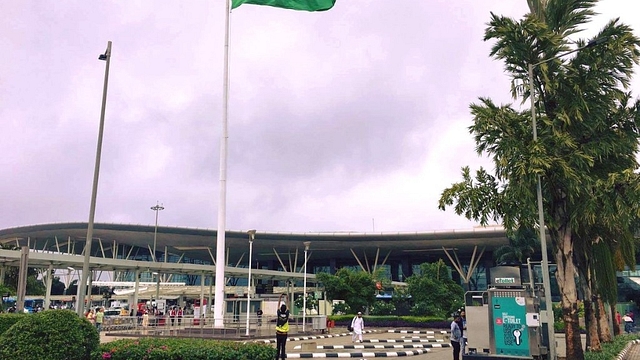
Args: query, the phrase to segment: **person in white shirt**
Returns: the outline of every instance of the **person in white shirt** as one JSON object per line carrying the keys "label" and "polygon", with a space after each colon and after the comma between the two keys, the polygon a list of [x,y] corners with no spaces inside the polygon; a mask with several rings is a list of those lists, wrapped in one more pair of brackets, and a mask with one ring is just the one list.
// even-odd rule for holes
{"label": "person in white shirt", "polygon": [[627,333],[631,333],[633,329],[633,319],[630,317],[629,312],[622,317],[622,319],[625,323],[625,332]]}
{"label": "person in white shirt", "polygon": [[361,343],[363,342],[364,321],[362,317],[362,313],[358,312],[356,316],[357,317],[354,317],[352,321],[351,326],[353,330],[352,337],[352,343],[356,342],[357,341]]}

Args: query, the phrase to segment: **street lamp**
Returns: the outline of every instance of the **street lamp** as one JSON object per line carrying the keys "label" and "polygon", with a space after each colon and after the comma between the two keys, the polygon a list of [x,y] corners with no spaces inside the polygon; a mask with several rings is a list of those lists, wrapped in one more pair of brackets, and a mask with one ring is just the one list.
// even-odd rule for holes
{"label": "street lamp", "polygon": [[[554,315],[553,317],[550,283],[545,224],[542,193],[541,186],[541,177],[538,173],[537,178],[537,203],[539,219],[539,232],[542,256],[542,261],[541,265],[542,269],[543,285],[545,297],[546,314],[548,335],[549,351],[550,359],[556,359],[556,347],[554,329]],[[531,112],[533,132],[533,141],[537,143],[537,125],[535,104],[533,68],[537,66],[581,50],[601,44],[607,41],[607,38],[596,38],[583,46],[541,61],[533,64],[528,64],[529,90],[529,94],[531,105]]]}
{"label": "street lamp", "polygon": [[150,209],[155,211],[155,223],[154,234],[153,249],[153,253],[152,257],[155,263],[156,261],[156,251],[157,237],[158,217],[158,212],[165,209],[164,208],[164,207],[157,202],[155,206],[151,207]]}
{"label": "street lamp", "polygon": [[108,41],[105,53],[99,55],[99,60],[106,61],[100,121],[97,147],[92,190],[89,219],[84,252],[84,258],[81,279],[79,283],[77,294],[77,305],[76,310],[78,315],[83,315],[86,286],[89,275],[89,266],[93,233],[94,221],[100,165],[105,113],[108,82],[112,42]]}
{"label": "street lamp", "polygon": [[304,260],[304,265],[303,286],[303,322],[302,329],[303,333],[305,332],[306,318],[306,297],[307,267],[307,254],[311,241],[307,241],[303,243],[305,247],[304,254],[305,259]]}
{"label": "street lamp", "polygon": [[249,337],[249,329],[250,307],[250,301],[251,279],[252,257],[252,247],[253,241],[255,237],[256,230],[253,229],[246,232],[249,236],[249,270],[248,274],[247,295],[247,306],[246,327],[246,331],[245,335]]}

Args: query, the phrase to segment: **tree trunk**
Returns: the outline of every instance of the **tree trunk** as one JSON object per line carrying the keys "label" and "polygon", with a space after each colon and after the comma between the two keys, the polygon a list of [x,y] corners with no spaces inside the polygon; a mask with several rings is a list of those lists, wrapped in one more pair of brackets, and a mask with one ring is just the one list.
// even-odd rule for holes
{"label": "tree trunk", "polygon": [[614,336],[617,336],[621,334],[620,325],[617,321],[617,319],[616,312],[617,312],[615,304],[611,304],[610,307],[611,316],[613,317],[613,330]]}
{"label": "tree trunk", "polygon": [[600,297],[596,297],[596,314],[598,322],[598,326],[599,336],[600,341],[608,343],[613,342],[613,338],[611,335],[611,330],[609,326],[610,322],[609,321],[610,317],[609,317],[605,308],[605,304]]}
{"label": "tree trunk", "polygon": [[566,358],[573,360],[584,360],[584,353],[581,340],[578,316],[577,293],[575,278],[575,266],[573,260],[573,245],[570,225],[566,224],[558,229],[556,255],[557,270],[556,274],[559,288],[561,295],[562,316],[565,326]]}
{"label": "tree trunk", "polygon": [[593,299],[590,294],[591,292],[587,285],[587,293],[585,293],[584,310],[585,308],[585,320],[587,327],[587,348],[589,351],[598,352],[602,351],[599,335],[598,328],[598,320],[596,314],[596,303],[585,299]]}

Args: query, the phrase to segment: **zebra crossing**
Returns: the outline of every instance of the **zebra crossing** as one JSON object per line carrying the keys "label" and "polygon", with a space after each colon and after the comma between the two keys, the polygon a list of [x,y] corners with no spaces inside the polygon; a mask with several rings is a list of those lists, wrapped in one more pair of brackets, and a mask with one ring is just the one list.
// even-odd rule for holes
{"label": "zebra crossing", "polygon": [[[363,360],[378,358],[384,358],[418,356],[423,359],[422,355],[427,354],[435,350],[440,353],[444,348],[449,348],[451,345],[443,339],[446,332],[422,330],[392,330],[367,330],[364,334],[375,334],[376,338],[365,338],[362,343],[346,344],[334,343],[328,339],[350,336],[351,332],[323,335],[290,337],[287,342],[302,342],[291,347],[286,355],[287,359],[324,358],[347,358]],[[257,342],[274,343],[273,339],[266,340],[256,340]],[[398,336],[392,334],[411,334],[411,336]]]}

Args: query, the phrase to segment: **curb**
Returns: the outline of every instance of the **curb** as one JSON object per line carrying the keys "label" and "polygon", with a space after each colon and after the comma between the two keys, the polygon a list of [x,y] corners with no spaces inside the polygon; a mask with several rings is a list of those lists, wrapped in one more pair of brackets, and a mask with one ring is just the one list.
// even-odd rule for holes
{"label": "curb", "polygon": [[434,342],[438,343],[442,343],[445,341],[441,339],[365,339],[364,338],[363,343],[434,343]]}
{"label": "curb", "polygon": [[[391,345],[319,345],[315,348],[320,349],[347,349],[351,350],[358,349],[415,349],[438,348],[443,348],[450,347],[450,344],[444,343],[437,343],[433,344],[413,344]],[[297,350],[302,348],[302,345],[296,345],[293,349]]]}
{"label": "curb", "polygon": [[[343,333],[339,334],[319,335],[315,336],[293,337],[287,339],[288,342],[293,341],[311,340],[316,339],[320,339],[340,337],[347,336],[351,335],[351,333]],[[255,342],[268,344],[272,343],[276,343],[276,339],[264,339],[262,340],[255,340]],[[377,330],[366,330],[362,333],[371,333],[378,332]]]}
{"label": "curb", "polygon": [[635,345],[638,344],[640,344],[640,339],[636,339],[629,342],[616,358],[616,360],[624,360],[627,352]]}
{"label": "curb", "polygon": [[[414,330],[399,330],[391,329],[386,331],[389,333],[393,333],[410,334],[420,334],[435,335],[436,333],[435,331],[427,330],[428,331]],[[444,335],[448,334],[448,332],[443,330],[442,330],[437,333]]]}
{"label": "curb", "polygon": [[418,355],[429,353],[429,349],[416,349],[418,350],[380,353],[369,352],[353,353],[294,353],[286,354],[286,359],[293,358],[360,358],[360,359],[364,358],[391,357],[402,357]]}

